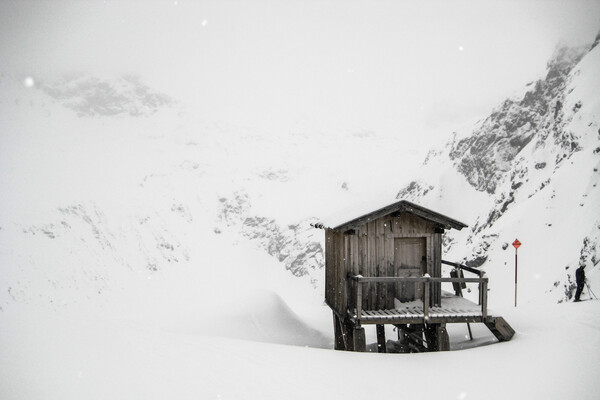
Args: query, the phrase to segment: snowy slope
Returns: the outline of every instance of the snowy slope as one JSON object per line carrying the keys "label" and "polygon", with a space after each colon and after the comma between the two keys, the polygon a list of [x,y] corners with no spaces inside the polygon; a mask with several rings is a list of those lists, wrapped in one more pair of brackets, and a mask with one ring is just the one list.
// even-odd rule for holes
{"label": "snowy slope", "polygon": [[0,183],[3,189],[0,225],[0,256],[6,271],[0,292],[0,307],[16,302],[37,302],[54,307],[69,301],[93,298],[157,271],[173,269],[181,265],[196,265],[204,263],[203,249],[210,249],[221,234],[227,236],[234,246],[249,241],[284,264],[283,268],[299,277],[308,276],[311,287],[319,289],[323,267],[322,233],[309,227],[319,213],[335,207],[337,200],[363,196],[392,195],[394,190],[380,181],[372,181],[369,170],[344,160],[368,156],[374,168],[385,168],[390,157],[401,155],[407,165],[420,155],[399,153],[389,140],[364,131],[330,134],[293,129],[276,136],[241,127],[207,121],[166,94],[154,91],[136,77],[108,76],[100,77],[70,74],[56,78],[33,78],[4,73],[2,77],[2,149]]}
{"label": "snowy slope", "polygon": [[478,122],[470,129],[455,134],[453,139],[440,149],[430,152],[425,162],[424,172],[398,192],[398,198],[404,198],[453,212],[452,216],[470,225],[470,229],[457,233],[450,233],[447,238],[447,258],[485,269],[490,277],[490,302],[495,303],[510,303],[509,287],[514,286],[514,249],[510,244],[517,238],[524,244],[519,250],[520,299],[525,302],[564,301],[572,298],[574,291],[574,271],[580,263],[586,264],[586,273],[592,286],[600,278],[597,249],[600,231],[600,192],[598,188],[600,155],[600,88],[597,73],[600,67],[600,47],[588,48],[559,48],[549,63],[546,77],[530,84],[522,97],[506,100],[486,118]]}

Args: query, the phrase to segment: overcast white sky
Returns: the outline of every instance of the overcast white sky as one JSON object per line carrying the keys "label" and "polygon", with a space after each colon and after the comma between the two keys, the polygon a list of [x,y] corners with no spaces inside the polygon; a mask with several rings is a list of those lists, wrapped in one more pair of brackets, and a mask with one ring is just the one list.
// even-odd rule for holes
{"label": "overcast white sky", "polygon": [[148,82],[177,97],[193,101],[198,113],[208,118],[286,132],[298,124],[327,129],[369,130],[384,134],[426,135],[431,130],[447,131],[454,124],[486,113],[501,100],[543,74],[546,62],[558,43],[578,44],[591,43],[600,28],[600,1],[398,1],[355,1],[341,0],[319,1],[95,1],[0,1],[0,70],[36,78],[69,71],[122,72],[139,74]]}

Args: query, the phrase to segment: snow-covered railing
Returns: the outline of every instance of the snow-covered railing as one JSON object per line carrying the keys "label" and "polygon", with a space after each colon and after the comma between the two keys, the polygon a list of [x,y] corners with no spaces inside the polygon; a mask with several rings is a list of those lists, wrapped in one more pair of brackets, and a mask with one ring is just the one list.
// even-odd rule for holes
{"label": "snow-covered railing", "polygon": [[[356,283],[356,292],[355,305],[357,322],[360,323],[360,320],[363,315],[362,305],[363,299],[363,285],[368,284],[387,284],[410,283],[423,285],[423,316],[425,321],[429,321],[431,313],[431,301],[430,296],[432,284],[451,283],[478,283],[479,293],[479,306],[481,310],[481,316],[484,321],[487,316],[487,294],[488,278],[480,276],[476,278],[428,277],[430,276],[418,277],[365,277],[361,275],[349,277],[351,281]],[[353,304],[349,303],[350,309]]]}

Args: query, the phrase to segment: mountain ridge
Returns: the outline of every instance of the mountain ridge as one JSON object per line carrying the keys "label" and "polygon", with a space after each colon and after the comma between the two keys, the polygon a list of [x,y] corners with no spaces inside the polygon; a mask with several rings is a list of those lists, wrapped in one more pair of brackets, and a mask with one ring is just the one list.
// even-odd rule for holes
{"label": "mountain ridge", "polygon": [[[541,256],[540,260],[553,265],[554,282],[545,282],[546,288],[536,287],[536,291],[552,292],[552,296],[557,302],[572,299],[574,291],[574,268],[580,261],[589,266],[589,276],[598,276],[598,263],[595,247],[588,245],[597,240],[599,223],[597,203],[592,200],[598,198],[597,182],[600,147],[600,103],[594,99],[594,91],[598,86],[593,70],[600,65],[598,48],[594,46],[572,48],[559,47],[548,63],[546,77],[528,85],[529,90],[520,98],[505,100],[471,130],[458,134],[440,148],[430,151],[424,162],[426,172],[400,189],[396,197],[434,204],[449,202],[457,204],[465,203],[472,214],[469,233],[455,235],[450,233],[444,249],[471,266],[484,268],[491,273],[498,269],[493,260],[507,257],[501,254],[508,249],[510,241],[504,233],[508,229],[516,235],[521,231],[531,231],[530,235],[537,235],[556,245],[548,249],[556,257]],[[565,234],[579,236],[579,244],[561,245],[547,236],[559,233],[556,220],[561,219],[564,214],[581,223],[577,226],[561,221]],[[581,197],[562,209],[550,206],[556,203],[557,191],[567,199],[579,191]],[[444,178],[461,187],[462,193],[445,193],[436,182]],[[569,189],[576,180],[585,182],[574,191]],[[528,204],[535,205],[525,217],[519,209],[529,209]],[[475,196],[480,200],[470,202],[464,198]],[[556,252],[561,247],[566,248],[563,254]],[[530,226],[524,228],[521,222],[527,221]],[[467,253],[459,248],[472,249]],[[540,244],[538,252],[546,247]],[[561,204],[570,203],[561,199]]]}

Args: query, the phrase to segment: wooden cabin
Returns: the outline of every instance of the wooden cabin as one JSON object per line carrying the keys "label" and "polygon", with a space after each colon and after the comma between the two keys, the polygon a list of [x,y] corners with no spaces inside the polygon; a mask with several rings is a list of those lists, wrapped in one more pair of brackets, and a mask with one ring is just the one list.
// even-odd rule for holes
{"label": "wooden cabin", "polygon": [[[386,345],[384,324],[391,324],[398,328],[400,342],[413,351],[449,350],[449,342],[445,327],[447,323],[459,323],[484,322],[499,340],[509,340],[515,332],[501,317],[487,316],[487,279],[480,270],[442,260],[442,234],[449,229],[460,230],[468,226],[464,223],[402,199],[369,212],[343,216],[319,223],[314,225],[325,230],[325,258],[326,264],[325,299],[334,314],[335,349],[365,351],[366,345],[363,324],[376,324],[378,351],[386,351]],[[476,284],[479,289],[479,305],[462,298],[461,291],[468,284]],[[451,277],[442,277],[442,263],[454,266]],[[455,293],[442,292],[442,283],[451,283]],[[474,273],[475,277],[465,278],[463,271]]]}

